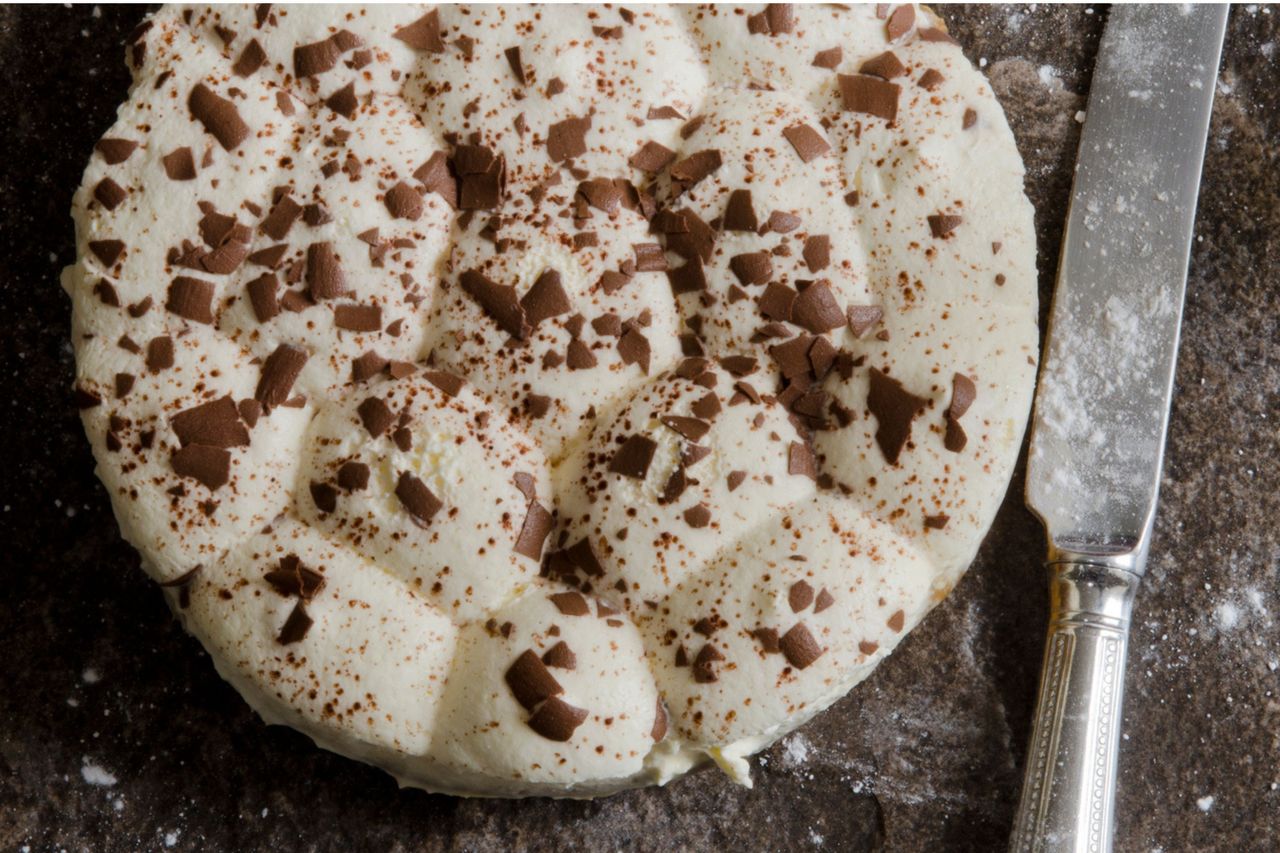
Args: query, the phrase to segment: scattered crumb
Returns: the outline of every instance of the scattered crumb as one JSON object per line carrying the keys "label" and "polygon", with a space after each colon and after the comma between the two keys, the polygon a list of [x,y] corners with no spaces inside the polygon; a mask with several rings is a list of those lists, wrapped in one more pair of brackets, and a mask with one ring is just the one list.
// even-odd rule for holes
{"label": "scattered crumb", "polygon": [[85,782],[92,785],[105,786],[114,786],[118,781],[117,777],[99,765],[90,762],[86,756],[81,770],[81,774]]}
{"label": "scattered crumb", "polygon": [[1197,807],[1203,812],[1209,812],[1213,806],[1215,799],[1211,794],[1207,796],[1201,797],[1196,800]]}

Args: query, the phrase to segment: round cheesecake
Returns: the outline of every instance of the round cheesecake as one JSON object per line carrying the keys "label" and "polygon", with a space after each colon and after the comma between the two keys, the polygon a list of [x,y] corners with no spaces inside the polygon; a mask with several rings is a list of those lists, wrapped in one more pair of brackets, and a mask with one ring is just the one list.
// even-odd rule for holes
{"label": "round cheesecake", "polygon": [[134,82],[115,124],[97,145],[74,203],[79,260],[62,277],[73,304],[77,404],[123,535],[222,674],[266,721],[296,727],[327,749],[386,768],[404,785],[475,796],[592,796],[673,779],[708,759],[749,785],[749,757],[840,698],[869,673],[959,580],[1002,500],[1024,431],[1037,362],[1035,235],[1016,144],[989,85],[928,9],[906,6],[617,6],[267,7],[163,8],[140,25],[126,51]]}

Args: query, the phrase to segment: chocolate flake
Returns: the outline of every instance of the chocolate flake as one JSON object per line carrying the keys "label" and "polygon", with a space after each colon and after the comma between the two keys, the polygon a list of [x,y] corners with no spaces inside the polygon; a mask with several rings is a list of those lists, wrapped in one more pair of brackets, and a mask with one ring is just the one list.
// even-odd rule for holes
{"label": "chocolate flake", "polygon": [[725,231],[739,231],[756,232],[759,226],[752,202],[752,192],[748,189],[739,189],[731,192],[726,207],[722,222],[722,226]]}
{"label": "chocolate flake", "polygon": [[289,398],[293,385],[309,357],[308,353],[302,348],[287,344],[280,344],[264,363],[254,397],[268,409],[285,404]]}
{"label": "chocolate flake", "polygon": [[843,58],[842,48],[839,46],[820,51],[815,55],[812,64],[815,67],[832,70],[839,66]]}
{"label": "chocolate flake", "polygon": [[95,150],[102,155],[105,162],[109,165],[115,165],[127,161],[138,146],[138,142],[128,139],[103,137],[95,145]]}
{"label": "chocolate flake", "polygon": [[827,268],[830,264],[830,253],[831,245],[829,235],[812,235],[805,240],[802,254],[809,271],[815,273]]}
{"label": "chocolate flake", "polygon": [[811,447],[807,443],[794,441],[789,444],[788,455],[788,474],[806,476],[816,480],[818,471],[816,458]]}
{"label": "chocolate flake", "polygon": [[207,324],[213,324],[212,302],[216,286],[210,282],[182,276],[174,279],[168,289],[166,309],[172,313],[192,321]]}
{"label": "chocolate flake", "polygon": [[693,154],[671,166],[669,173],[673,183],[673,188],[676,195],[682,194],[703,179],[718,170],[722,164],[721,153],[715,149],[707,149]]}
{"label": "chocolate flake", "polygon": [[331,243],[327,241],[311,243],[307,250],[305,280],[309,289],[310,296],[317,301],[339,297],[347,292],[344,273]]}
{"label": "chocolate flake", "polygon": [[667,732],[668,726],[668,715],[660,695],[656,700],[655,719],[650,733],[651,737],[655,742],[659,742],[663,740]]}
{"label": "chocolate flake", "polygon": [[516,700],[527,710],[532,709],[542,702],[563,692],[563,689],[533,650],[526,650],[519,655],[505,673],[505,680]]}
{"label": "chocolate flake", "polygon": [[590,615],[590,609],[587,601],[581,593],[571,591],[569,592],[555,593],[548,596],[549,600],[554,604],[562,615],[571,616],[585,616]]}
{"label": "chocolate flake", "polygon": [[724,661],[724,656],[712,643],[706,643],[697,653],[692,663],[692,673],[697,683],[714,683],[719,679],[714,667],[715,662]]}
{"label": "chocolate flake", "polygon": [[814,608],[814,613],[820,613],[832,606],[835,602],[835,598],[827,589],[823,588],[817,595]]}
{"label": "chocolate flake", "polygon": [[950,236],[953,231],[963,222],[963,217],[958,215],[941,214],[927,216],[928,224],[933,237],[940,239],[944,239]]}
{"label": "chocolate flake", "polygon": [[632,327],[618,340],[617,348],[623,363],[629,365],[638,365],[645,375],[649,374],[651,354],[651,347],[647,338],[638,327]]}
{"label": "chocolate flake", "polygon": [[892,122],[896,120],[900,88],[898,84],[888,82],[877,77],[863,74],[853,75],[838,75],[843,109],[872,115]]}
{"label": "chocolate flake", "polygon": [[929,68],[925,72],[918,81],[918,85],[927,90],[933,91],[945,81],[945,76],[935,69]]}
{"label": "chocolate flake", "polygon": [[547,144],[548,155],[553,162],[561,162],[585,154],[587,150],[585,136],[591,125],[591,118],[587,117],[572,117],[551,125],[548,131]]}
{"label": "chocolate flake", "polygon": [[866,403],[872,415],[876,417],[878,425],[875,437],[887,461],[892,465],[896,465],[901,452],[910,437],[911,421],[927,404],[928,400],[908,392],[899,381],[888,376],[875,368],[871,368],[869,376],[870,384]]}
{"label": "chocolate flake", "polygon": [[859,69],[860,74],[875,76],[887,80],[900,76],[905,73],[905,67],[893,51],[887,51],[863,62]]}
{"label": "chocolate flake", "polygon": [[504,54],[513,73],[519,83],[523,86],[527,84],[527,81],[521,57],[521,49],[518,45],[504,49]]}
{"label": "chocolate flake", "polygon": [[433,517],[442,508],[443,504],[421,479],[407,472],[400,473],[395,491],[397,497],[419,527],[425,528],[429,526]]}
{"label": "chocolate flake", "polygon": [[344,303],[334,306],[334,321],[337,328],[350,331],[361,332],[376,332],[381,329],[382,311],[381,306]]}
{"label": "chocolate flake", "polygon": [[872,305],[856,305],[848,307],[847,316],[848,325],[855,337],[860,338],[864,337],[868,331],[880,323],[883,318],[883,310],[880,306]]}
{"label": "chocolate flake", "polygon": [[683,516],[687,524],[694,529],[699,529],[704,528],[711,522],[711,514],[709,509],[705,504],[699,503],[685,510]]}
{"label": "chocolate flake", "polygon": [[740,283],[745,286],[750,285],[765,284],[772,276],[772,267],[770,255],[766,250],[735,255],[730,260],[730,268]]}
{"label": "chocolate flake", "polygon": [[256,38],[251,40],[241,52],[232,68],[233,72],[239,77],[249,77],[267,63],[267,55]]}
{"label": "chocolate flake", "polygon": [[395,420],[395,416],[382,398],[375,396],[371,396],[363,401],[357,408],[357,412],[362,424],[372,438],[377,438],[384,434]]}
{"label": "chocolate flake", "polygon": [[679,434],[686,439],[694,442],[698,441],[708,433],[711,425],[705,421],[695,418],[668,415],[661,418],[661,423]]}
{"label": "chocolate flake", "polygon": [[525,518],[513,549],[516,553],[540,562],[544,542],[552,527],[552,516],[539,502],[530,500]]}
{"label": "chocolate flake", "polygon": [[571,670],[576,669],[576,656],[565,641],[560,640],[541,656],[541,661],[549,667]]}
{"label": "chocolate flake", "polygon": [[929,529],[940,530],[946,527],[950,519],[949,515],[942,513],[934,515],[924,515],[924,528]]}
{"label": "chocolate flake", "polygon": [[177,181],[193,180],[197,177],[197,173],[194,158],[190,147],[183,146],[162,157],[162,164],[168,178]]}
{"label": "chocolate flake", "polygon": [[277,276],[273,273],[268,272],[249,282],[246,287],[255,317],[259,323],[265,323],[280,313],[281,309],[278,297],[279,283]]}
{"label": "chocolate flake", "polygon": [[831,147],[828,141],[819,133],[807,124],[800,123],[789,127],[783,130],[783,135],[791,145],[804,163],[808,163],[830,151]]}
{"label": "chocolate flake", "polygon": [[367,464],[356,461],[347,461],[342,464],[337,473],[337,481],[340,487],[349,492],[362,490],[366,488],[370,477],[370,469]]}
{"label": "chocolate flake", "polygon": [[279,633],[277,640],[281,645],[290,645],[300,641],[305,637],[313,623],[312,619],[307,613],[303,603],[300,599],[291,611]]}
{"label": "chocolate flake", "polygon": [[802,579],[791,585],[788,594],[788,602],[792,612],[797,613],[807,608],[814,602],[815,592],[811,585]]}
{"label": "chocolate flake", "polygon": [[570,705],[554,696],[545,701],[530,717],[528,724],[534,731],[546,739],[558,742],[568,741],[576,729],[587,719],[588,711]]}
{"label": "chocolate flake", "polygon": [[151,340],[147,345],[145,363],[148,369],[153,373],[173,367],[175,360],[173,339],[168,336],[159,336]]}
{"label": "chocolate flake", "polygon": [[778,644],[781,651],[789,663],[799,669],[805,669],[820,657],[824,652],[804,623],[799,622],[779,638]]}
{"label": "chocolate flake", "polygon": [[909,32],[915,24],[915,10],[913,4],[901,4],[889,15],[886,25],[886,35],[890,42],[896,41]]}
{"label": "chocolate flake", "polygon": [[515,288],[508,285],[500,285],[476,270],[467,270],[460,275],[460,283],[462,287],[498,325],[502,329],[517,340],[525,340],[531,332],[531,327],[527,319],[524,307],[517,298]]}
{"label": "chocolate flake", "polygon": [[231,396],[228,395],[184,410],[171,417],[170,422],[181,446],[196,445],[224,448],[250,445],[249,432],[241,421],[237,407]]}
{"label": "chocolate flake", "polygon": [[445,53],[445,45],[441,38],[438,11],[434,9],[410,24],[399,28],[392,33],[394,38],[403,42],[411,48],[432,53]]}
{"label": "chocolate flake", "polygon": [[668,266],[664,251],[658,243],[640,243],[632,246],[634,252],[637,271],[666,271]]}
{"label": "chocolate flake", "polygon": [[962,120],[962,129],[967,130],[975,126],[978,120],[977,112],[972,108],[966,108]]}
{"label": "chocolate flake", "polygon": [[285,597],[295,597],[309,601],[325,585],[325,579],[322,574],[305,565],[296,554],[289,554],[280,559],[277,568],[266,573],[264,578],[274,591]]}
{"label": "chocolate flake", "polygon": [[104,177],[95,187],[93,192],[94,198],[108,210],[113,210],[126,199],[128,194],[126,190],[109,177]]}
{"label": "chocolate flake", "polygon": [[727,477],[728,487],[730,492],[735,491],[745,480],[747,476],[747,472],[742,470],[736,470],[729,473]]}
{"label": "chocolate flake", "polygon": [[89,241],[88,245],[90,250],[102,263],[107,268],[113,267],[125,250],[125,243],[119,240],[110,239],[106,240]]}
{"label": "chocolate flake", "polygon": [[284,193],[273,205],[266,218],[259,225],[260,230],[275,240],[284,240],[293,224],[301,215],[303,211],[302,207],[296,203],[288,193]]}
{"label": "chocolate flake", "polygon": [[458,197],[457,180],[451,171],[448,160],[444,152],[435,152],[427,161],[414,172],[413,177],[424,185],[426,191],[438,194],[453,208],[458,207]]}
{"label": "chocolate flake", "polygon": [[569,298],[563,287],[560,273],[553,269],[546,269],[535,281],[519,302],[529,327],[534,330],[545,320],[568,313],[573,309]]}
{"label": "chocolate flake", "polygon": [[646,478],[648,469],[656,450],[657,446],[653,440],[641,434],[632,434],[615,452],[608,467],[608,471],[641,480]]}
{"label": "chocolate flake", "polygon": [[384,196],[384,204],[393,218],[417,221],[421,216],[424,206],[422,197],[417,190],[405,182],[401,181],[388,190]]}
{"label": "chocolate flake", "polygon": [[661,171],[673,162],[676,156],[675,152],[655,141],[648,140],[631,157],[628,162],[633,167],[648,173],[657,173]]}
{"label": "chocolate flake", "polygon": [[192,90],[188,99],[188,107],[193,117],[203,125],[206,131],[213,135],[225,151],[233,151],[249,136],[250,130],[241,117],[234,103],[217,95],[203,83],[198,83]]}
{"label": "chocolate flake", "polygon": [[172,454],[171,463],[174,470],[179,476],[192,478],[203,484],[212,492],[229,482],[230,454],[227,449],[195,444],[180,448]]}
{"label": "chocolate flake", "polygon": [[792,321],[816,334],[821,334],[846,325],[847,317],[836,302],[835,297],[826,281],[819,281],[807,287],[798,294],[792,306]]}

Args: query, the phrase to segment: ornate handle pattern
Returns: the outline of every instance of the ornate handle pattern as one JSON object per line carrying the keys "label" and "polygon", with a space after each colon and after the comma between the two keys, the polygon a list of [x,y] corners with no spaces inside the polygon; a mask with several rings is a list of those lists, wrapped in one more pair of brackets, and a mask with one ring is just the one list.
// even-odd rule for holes
{"label": "ornate handle pattern", "polygon": [[1128,571],[1094,563],[1060,562],[1051,564],[1051,617],[1025,780],[1011,844],[1013,853],[1109,853],[1112,848],[1113,813],[1124,675],[1130,615],[1139,576]]}

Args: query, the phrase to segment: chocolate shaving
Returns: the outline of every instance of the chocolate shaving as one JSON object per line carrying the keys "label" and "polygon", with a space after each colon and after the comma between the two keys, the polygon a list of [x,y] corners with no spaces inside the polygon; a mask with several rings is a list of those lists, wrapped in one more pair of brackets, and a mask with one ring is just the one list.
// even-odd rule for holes
{"label": "chocolate shaving", "polygon": [[549,667],[571,670],[576,669],[576,656],[565,642],[560,640],[541,656],[541,661]]}
{"label": "chocolate shaving", "polygon": [[699,182],[719,169],[723,163],[720,152],[714,148],[697,152],[672,165],[669,172],[675,194],[680,195]]}
{"label": "chocolate shaving", "polygon": [[393,218],[416,221],[420,218],[424,208],[424,201],[418,191],[408,184],[402,181],[390,188],[384,195],[384,204]]}
{"label": "chocolate shaving", "polygon": [[807,163],[827,153],[832,148],[827,140],[809,125],[801,123],[789,127],[783,130],[783,135],[792,146],[803,162]]}
{"label": "chocolate shaving", "polygon": [[367,464],[356,461],[347,461],[341,465],[337,473],[337,481],[340,487],[349,492],[354,491],[361,491],[367,487],[370,475],[370,469]]}
{"label": "chocolate shaving", "polygon": [[725,231],[737,231],[756,232],[759,226],[752,202],[752,193],[748,188],[731,191],[726,207],[722,222],[722,226]]}
{"label": "chocolate shaving", "polygon": [[958,215],[941,214],[927,216],[928,224],[933,238],[946,239],[963,221],[963,217]]}
{"label": "chocolate shaving", "polygon": [[551,125],[548,130],[547,143],[548,155],[553,162],[561,162],[585,154],[587,150],[585,137],[592,124],[590,116],[569,118]]}
{"label": "chocolate shaving", "polygon": [[645,142],[631,157],[628,162],[633,167],[648,173],[657,173],[661,171],[673,162],[676,156],[675,152],[655,141],[650,140]]}
{"label": "chocolate shaving", "polygon": [[832,70],[839,66],[843,58],[842,48],[839,46],[820,51],[813,57],[812,66]]}
{"label": "chocolate shaving", "polygon": [[900,88],[898,84],[888,82],[877,77],[863,74],[855,75],[838,75],[842,106],[845,111],[855,111],[875,116],[892,122],[896,120]]}
{"label": "chocolate shaving", "polygon": [[870,384],[866,403],[872,415],[876,417],[878,425],[875,437],[887,461],[892,465],[896,465],[902,450],[910,436],[911,422],[917,414],[923,410],[928,400],[908,392],[899,381],[888,376],[875,368],[870,368]]}
{"label": "chocolate shaving", "polygon": [[661,418],[661,423],[679,434],[686,439],[694,442],[698,441],[710,431],[710,424],[702,419],[668,415]]}
{"label": "chocolate shaving", "polygon": [[306,566],[296,554],[289,554],[279,560],[278,567],[266,573],[264,578],[274,591],[283,596],[310,600],[325,584],[325,576]]}
{"label": "chocolate shaving", "polygon": [[168,311],[191,321],[207,324],[213,324],[212,301],[216,287],[210,282],[183,276],[174,279],[169,286],[166,305]]}
{"label": "chocolate shaving", "polygon": [[930,68],[922,75],[918,81],[918,85],[927,90],[933,91],[945,81],[945,76],[935,69]]}
{"label": "chocolate shaving", "polygon": [[425,529],[429,526],[433,517],[442,508],[443,504],[421,479],[407,472],[402,472],[398,479],[395,493],[400,502],[409,513],[415,524]]}
{"label": "chocolate shaving", "polygon": [[170,368],[175,364],[173,339],[168,336],[161,336],[153,339],[147,344],[145,363],[148,369],[153,373]]}
{"label": "chocolate shaving", "polygon": [[193,478],[207,487],[211,491],[215,491],[229,481],[230,453],[225,449],[196,444],[180,448],[172,454],[171,463],[174,470],[179,476]]}
{"label": "chocolate shaving", "polygon": [[495,321],[502,330],[518,340],[526,340],[531,331],[531,327],[527,319],[524,307],[518,299],[514,287],[497,283],[475,270],[467,270],[460,275],[460,283],[464,291],[473,298],[489,317]]}
{"label": "chocolate shaving", "polygon": [[395,420],[395,416],[382,398],[375,396],[371,396],[363,401],[357,408],[357,414],[366,430],[372,438],[377,438],[384,434]]}
{"label": "chocolate shaving", "polygon": [[803,248],[802,255],[809,271],[815,273],[826,269],[830,264],[830,253],[831,245],[829,235],[814,235],[806,238]]}
{"label": "chocolate shaving", "polygon": [[872,75],[887,80],[900,76],[905,73],[905,67],[893,51],[887,51],[865,61],[859,68],[859,74]]}
{"label": "chocolate shaving", "polygon": [[346,282],[344,273],[331,243],[327,241],[311,243],[307,250],[305,278],[310,296],[317,301],[335,298],[346,294]]}
{"label": "chocolate shaving", "polygon": [[312,618],[307,614],[303,602],[299,600],[288,616],[277,637],[277,641],[282,645],[290,645],[304,639],[313,623]]}
{"label": "chocolate shaving", "polygon": [[275,240],[284,240],[295,221],[301,216],[303,209],[286,192],[276,200],[266,218],[259,224],[259,229]]}
{"label": "chocolate shaving", "polygon": [[648,339],[637,327],[632,327],[618,340],[617,348],[623,363],[629,365],[633,364],[639,366],[644,374],[648,375],[650,367],[651,349]]}
{"label": "chocolate shaving", "polygon": [[441,38],[438,11],[434,9],[408,25],[401,27],[394,31],[393,37],[414,49],[434,53],[445,53],[445,45]]}
{"label": "chocolate shaving", "polygon": [[747,476],[747,472],[742,470],[736,470],[729,473],[727,477],[728,488],[730,492],[735,491],[745,480]]}
{"label": "chocolate shaving", "polygon": [[350,331],[361,332],[376,332],[381,329],[382,321],[382,310],[380,306],[343,303],[334,306],[334,321],[337,328]]}
{"label": "chocolate shaving", "polygon": [[535,281],[518,303],[523,310],[525,319],[530,329],[535,329],[545,320],[568,313],[573,309],[568,296],[563,287],[560,273],[553,269],[546,269]]}
{"label": "chocolate shaving", "polygon": [[655,453],[657,446],[653,440],[641,434],[632,434],[615,452],[608,467],[608,471],[641,480],[646,478],[649,466]]}
{"label": "chocolate shaving", "polygon": [[183,146],[162,157],[162,164],[168,178],[177,181],[193,180],[198,176],[193,155],[190,147]]}
{"label": "chocolate shaving", "polygon": [[115,165],[127,161],[139,145],[136,141],[120,138],[113,138],[103,137],[95,145],[95,150],[102,155],[105,162],[109,165]]}
{"label": "chocolate shaving", "polygon": [[127,198],[128,192],[116,182],[109,177],[104,177],[95,187],[93,192],[94,198],[108,210],[113,210]]}
{"label": "chocolate shaving", "polygon": [[521,57],[521,48],[517,46],[504,49],[504,54],[513,73],[519,83],[523,86],[527,84],[527,81]]}
{"label": "chocolate shaving", "polygon": [[282,343],[264,362],[254,398],[260,402],[269,410],[277,406],[284,405],[288,399],[293,385],[309,357],[308,353],[300,347]]}
{"label": "chocolate shaving", "polygon": [[576,729],[587,719],[588,711],[569,705],[555,696],[546,700],[530,717],[528,724],[534,731],[546,739],[558,742],[568,741]]}
{"label": "chocolate shaving", "polygon": [[257,39],[252,39],[241,52],[232,68],[233,73],[241,77],[249,77],[267,63],[267,57],[263,48]]}
{"label": "chocolate shaving", "polygon": [[544,542],[551,529],[553,521],[550,513],[538,501],[531,501],[528,506],[526,516],[513,549],[516,553],[540,562]]}
{"label": "chocolate shaving", "polygon": [[788,594],[788,602],[792,612],[797,613],[809,607],[814,602],[815,592],[811,585],[801,579],[790,586]]}
{"label": "chocolate shaving", "polygon": [[766,250],[735,255],[730,260],[730,268],[740,283],[745,286],[750,285],[765,284],[772,276],[772,267],[770,255]]}
{"label": "chocolate shaving", "polygon": [[788,455],[788,474],[805,476],[817,480],[818,468],[816,458],[811,447],[807,443],[794,441],[789,444]]}
{"label": "chocolate shaving", "polygon": [[125,250],[125,243],[119,240],[107,240],[89,241],[88,245],[90,250],[102,263],[107,268],[113,267]]}
{"label": "chocolate shaving", "polygon": [[505,680],[516,700],[527,710],[532,709],[542,702],[563,692],[563,689],[533,650],[526,650],[518,656],[505,673]]}
{"label": "chocolate shaving", "polygon": [[457,180],[451,170],[447,156],[442,152],[435,152],[427,161],[414,172],[413,177],[424,185],[425,190],[440,195],[453,209],[458,207],[458,191]]}
{"label": "chocolate shaving", "polygon": [[780,650],[789,663],[799,669],[805,669],[820,657],[825,652],[804,624],[801,621],[780,637],[778,643]]}
{"label": "chocolate shaving", "polygon": [[703,504],[699,503],[685,510],[683,514],[684,519],[691,528],[698,529],[704,528],[710,523],[711,517],[710,510]]}
{"label": "chocolate shaving", "polygon": [[915,10],[913,4],[904,4],[899,6],[890,14],[886,24],[886,35],[890,42],[896,41],[909,32],[915,24]]}
{"label": "chocolate shaving", "polygon": [[883,310],[880,306],[872,305],[855,305],[849,307],[847,311],[847,319],[849,327],[855,337],[860,338],[864,337],[868,331],[880,323],[883,318]]}
{"label": "chocolate shaving", "polygon": [[506,180],[505,159],[488,148],[480,145],[457,146],[453,162],[454,169],[458,177],[458,208],[465,210],[489,210],[497,208],[501,202]]}
{"label": "chocolate shaving", "polygon": [[821,334],[846,325],[847,317],[841,310],[829,286],[826,281],[820,281],[808,286],[797,295],[792,307],[792,321],[816,334]]}
{"label": "chocolate shaving", "polygon": [[693,660],[691,668],[696,683],[713,683],[719,680],[714,668],[715,663],[724,660],[724,656],[712,643],[706,643],[699,651]]}
{"label": "chocolate shaving", "polygon": [[233,151],[249,136],[250,130],[241,117],[234,103],[217,95],[203,83],[198,83],[191,91],[187,103],[192,116],[212,135],[226,151]]}
{"label": "chocolate shaving", "polygon": [[562,615],[571,616],[585,616],[590,615],[590,609],[586,599],[580,592],[569,592],[555,593],[548,596],[549,600],[554,604]]}
{"label": "chocolate shaving", "polygon": [[940,530],[946,527],[950,519],[949,515],[940,513],[935,515],[924,515],[924,528],[929,529]]}
{"label": "chocolate shaving", "polygon": [[274,273],[266,273],[249,282],[246,287],[255,317],[259,323],[265,323],[280,313],[281,309],[278,298],[279,283],[278,279]]}
{"label": "chocolate shaving", "polygon": [[181,446],[196,445],[223,448],[227,448],[250,445],[250,435],[241,420],[237,407],[231,396],[227,395],[209,402],[186,409],[174,415],[169,421]]}

